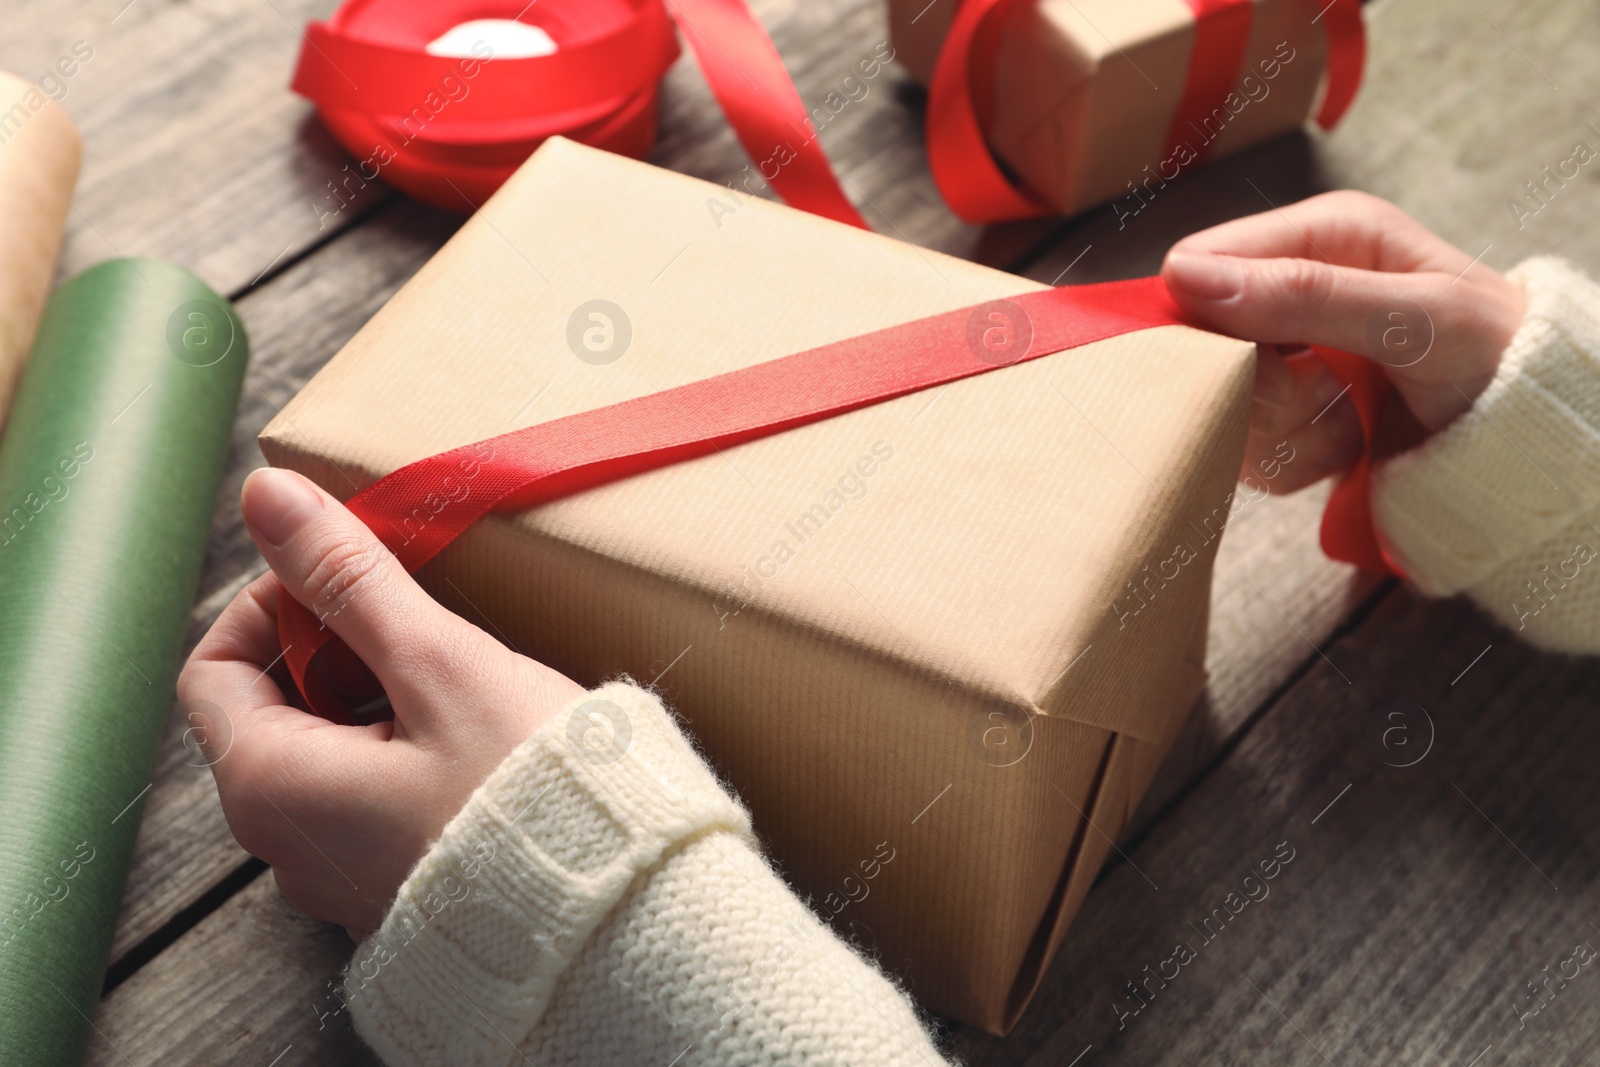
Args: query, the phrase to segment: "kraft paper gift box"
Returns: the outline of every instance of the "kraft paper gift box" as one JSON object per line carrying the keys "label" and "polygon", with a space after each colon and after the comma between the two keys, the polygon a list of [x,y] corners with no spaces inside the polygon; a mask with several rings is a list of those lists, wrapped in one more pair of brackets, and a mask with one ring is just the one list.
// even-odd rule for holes
{"label": "kraft paper gift box", "polygon": [[[589,686],[623,673],[656,686],[745,802],[784,876],[844,933],[856,936],[928,1006],[999,1034],[1013,1024],[1200,688],[1211,563],[1244,443],[1254,346],[1176,325],[1135,333],[962,380],[598,488],[523,513],[484,519],[418,574],[427,589],[462,615]],[[262,452],[344,498],[405,463],[473,441],[927,315],[1042,288],[1039,284],[559,139],[544,146],[336,356],[261,434]]]}
{"label": "kraft paper gift box", "polygon": [[[993,151],[1032,190],[1066,215],[1110,200],[1123,220],[1159,193],[1163,185],[1201,163],[1168,145],[1168,133],[1181,102],[1195,38],[1195,18],[1185,0],[1025,0],[1014,5],[998,32],[991,62],[975,62],[972,75],[985,78],[992,98],[984,132]],[[1220,158],[1300,126],[1312,112],[1322,85],[1328,50],[1323,26],[1314,21],[1328,0],[1254,0],[1247,47],[1234,89],[1237,106],[1183,134],[1190,148]],[[889,0],[890,33],[896,56],[923,85],[928,84],[956,6],[953,0]]]}

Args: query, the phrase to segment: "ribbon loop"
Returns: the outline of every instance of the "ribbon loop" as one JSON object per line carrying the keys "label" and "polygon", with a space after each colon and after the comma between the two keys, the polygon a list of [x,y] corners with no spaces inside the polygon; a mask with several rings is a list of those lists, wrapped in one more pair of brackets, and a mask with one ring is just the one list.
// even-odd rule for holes
{"label": "ribbon loop", "polygon": [[1336,484],[1325,507],[1320,530],[1320,541],[1324,554],[1332,559],[1353,564],[1364,570],[1404,577],[1404,571],[1381,544],[1371,500],[1373,465],[1372,446],[1383,409],[1390,400],[1392,387],[1383,367],[1359,355],[1314,345],[1310,358],[1320,359],[1347,388],[1360,422],[1364,447],[1358,460]]}
{"label": "ribbon loop", "polygon": [[962,0],[944,40],[929,87],[926,127],[926,141],[930,168],[937,187],[951,210],[965,221],[978,224],[1043,217],[1054,213],[1054,209],[1039,197],[1010,180],[990,150],[981,127],[972,66],[980,34],[992,38],[991,15],[1011,0]]}
{"label": "ribbon loop", "polygon": [[1366,55],[1366,39],[1360,0],[1332,0],[1319,16],[1323,21],[1328,43],[1328,65],[1322,102],[1316,117],[1317,124],[1325,130],[1331,130],[1340,121],[1355,97],[1362,81]]}

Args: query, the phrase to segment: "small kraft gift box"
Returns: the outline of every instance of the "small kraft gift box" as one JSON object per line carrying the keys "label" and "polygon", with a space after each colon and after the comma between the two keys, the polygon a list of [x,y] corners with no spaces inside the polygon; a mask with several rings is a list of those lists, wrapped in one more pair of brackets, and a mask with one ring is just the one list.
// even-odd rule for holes
{"label": "small kraft gift box", "polygon": [[[512,646],[590,685],[624,674],[659,691],[750,809],[769,854],[800,895],[903,979],[924,1005],[999,1034],[1014,1023],[1202,685],[1210,572],[1244,446],[1255,346],[1183,326],[1163,325],[996,369],[477,523],[417,574],[431,594]],[[1039,284],[557,138],[540,149],[262,432],[261,449],[272,464],[297,469],[343,500],[405,464],[442,451],[912,320],[1046,288]]]}
{"label": "small kraft gift box", "polygon": [[[976,38],[967,61],[973,97],[988,145],[1032,194],[1067,215],[1108,201],[1124,224],[1171,182],[1209,158],[1220,158],[1301,126],[1328,92],[1330,34],[1341,33],[1340,46],[1360,78],[1360,16],[1325,0],[1022,0],[995,10],[990,31]],[[923,85],[930,84],[958,0],[888,0],[891,39],[898,58]],[[1190,69],[1203,64],[1220,65],[1225,84],[1196,95]]]}

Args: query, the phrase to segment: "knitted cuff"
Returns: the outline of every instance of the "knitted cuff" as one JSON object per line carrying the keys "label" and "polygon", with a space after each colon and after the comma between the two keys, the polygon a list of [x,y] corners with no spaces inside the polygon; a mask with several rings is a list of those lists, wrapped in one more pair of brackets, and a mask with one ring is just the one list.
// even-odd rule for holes
{"label": "knitted cuff", "polygon": [[379,930],[359,946],[345,977],[345,996],[358,1032],[390,1067],[446,1063],[459,1067],[519,1062],[519,1045],[542,1015],[568,965],[640,875],[682,842],[719,829],[734,832],[754,845],[747,814],[722,788],[654,696],[629,684],[613,683],[574,701],[513,752],[476,792],[406,879]]}
{"label": "knitted cuff", "polygon": [[1498,373],[1471,410],[1413,450],[1380,465],[1374,479],[1373,512],[1393,554],[1424,593],[1443,597],[1475,586],[1503,562],[1559,534],[1600,501],[1600,287],[1572,266],[1554,258],[1535,258],[1520,264],[1509,276],[1525,285],[1528,304],[1525,318],[1504,353]]}

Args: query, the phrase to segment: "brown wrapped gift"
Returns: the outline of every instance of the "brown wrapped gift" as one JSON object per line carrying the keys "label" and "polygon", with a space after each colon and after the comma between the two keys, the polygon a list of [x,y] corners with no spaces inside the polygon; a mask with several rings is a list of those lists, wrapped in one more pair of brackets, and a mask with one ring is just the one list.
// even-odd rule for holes
{"label": "brown wrapped gift", "polygon": [[[483,520],[418,575],[433,595],[515,646],[590,685],[623,673],[657,686],[746,802],[783,873],[847,934],[855,934],[929,1006],[998,1033],[1011,1026],[1199,690],[1210,568],[1244,442],[1254,346],[1185,327],[1163,327],[1011,366],[572,496],[526,513]],[[558,139],[544,146],[262,432],[262,452],[344,498],[407,462],[479,439],[931,314],[1041,288],[1038,284]]]}
{"label": "brown wrapped gift", "polygon": [[[985,134],[996,155],[1015,170],[1023,183],[1066,215],[1109,200],[1123,220],[1139,211],[1167,183],[1196,165],[1193,158],[1169,149],[1167,135],[1182,98],[1195,36],[1195,16],[1185,0],[1026,0],[1013,6],[999,32],[992,67],[993,98]],[[1311,113],[1323,80],[1328,45],[1322,26],[1314,22],[1328,0],[1255,0],[1248,41],[1235,91],[1238,108],[1186,136],[1188,144],[1218,158],[1298,127]],[[955,11],[954,1],[889,0],[890,33],[897,57],[926,86]]]}

